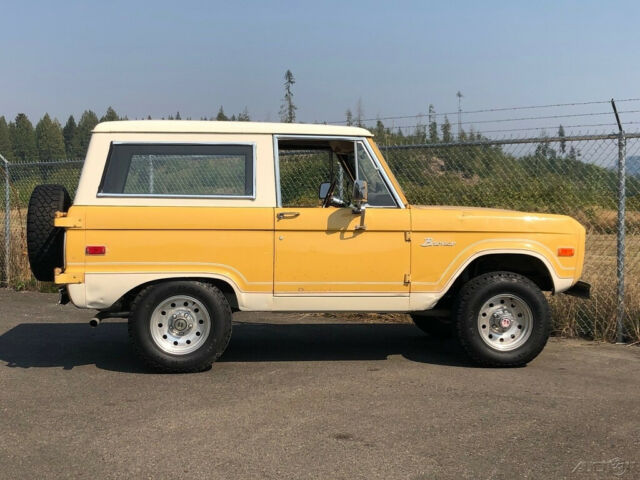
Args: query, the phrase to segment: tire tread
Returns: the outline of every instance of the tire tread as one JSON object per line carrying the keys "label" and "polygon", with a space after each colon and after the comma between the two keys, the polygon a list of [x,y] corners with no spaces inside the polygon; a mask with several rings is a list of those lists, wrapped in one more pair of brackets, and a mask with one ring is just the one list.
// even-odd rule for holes
{"label": "tire tread", "polygon": [[[521,367],[534,358],[542,351],[546,344],[551,331],[550,312],[546,299],[536,284],[529,279],[519,274],[506,271],[497,271],[481,275],[472,279],[465,284],[459,293],[454,306],[455,329],[461,345],[473,361],[482,366],[489,367]],[[535,345],[533,349],[510,361],[492,359],[479,353],[473,346],[464,330],[466,327],[460,319],[464,314],[465,307],[478,290],[494,283],[506,281],[505,280],[523,285],[536,295],[541,302],[543,309],[542,320],[544,324],[543,340]]]}

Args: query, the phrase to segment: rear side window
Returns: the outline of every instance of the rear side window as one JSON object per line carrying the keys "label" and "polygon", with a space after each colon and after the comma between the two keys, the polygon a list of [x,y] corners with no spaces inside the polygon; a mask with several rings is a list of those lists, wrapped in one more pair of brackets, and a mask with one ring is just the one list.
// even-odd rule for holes
{"label": "rear side window", "polygon": [[218,144],[153,144],[113,143],[111,147],[99,191],[99,195],[107,196],[111,195],[120,196],[228,197],[255,198],[254,167],[254,145]]}

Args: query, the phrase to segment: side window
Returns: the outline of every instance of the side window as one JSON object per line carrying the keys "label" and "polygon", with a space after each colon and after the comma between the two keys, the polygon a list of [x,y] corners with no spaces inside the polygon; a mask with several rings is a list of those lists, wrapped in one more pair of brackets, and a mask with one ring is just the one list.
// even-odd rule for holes
{"label": "side window", "polygon": [[176,196],[180,197],[199,196],[224,196],[250,198],[254,198],[254,145],[164,144],[112,144],[99,192],[104,195],[143,196]]}

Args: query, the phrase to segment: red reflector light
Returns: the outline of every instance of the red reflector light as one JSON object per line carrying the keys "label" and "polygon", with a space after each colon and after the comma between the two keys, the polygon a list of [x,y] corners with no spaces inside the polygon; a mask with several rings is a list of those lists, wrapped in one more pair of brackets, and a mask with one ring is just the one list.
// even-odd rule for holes
{"label": "red reflector light", "polygon": [[560,257],[570,257],[574,256],[575,252],[575,248],[566,247],[562,247],[564,248],[558,248],[558,253],[556,254]]}
{"label": "red reflector light", "polygon": [[106,247],[104,246],[86,246],[85,253],[86,251],[86,255],[104,255],[106,252]]}

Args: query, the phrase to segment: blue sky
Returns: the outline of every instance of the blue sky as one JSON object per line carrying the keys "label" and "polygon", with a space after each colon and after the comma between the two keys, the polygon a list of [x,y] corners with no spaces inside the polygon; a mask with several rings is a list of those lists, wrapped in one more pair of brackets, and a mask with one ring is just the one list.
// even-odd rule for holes
{"label": "blue sky", "polygon": [[462,90],[464,110],[481,108],[640,97],[640,66],[637,49],[640,44],[640,2],[556,1],[422,1],[418,2],[192,1],[24,1],[3,3],[0,30],[0,113],[12,119],[19,111],[37,119],[46,111],[62,120],[89,107],[101,114],[109,105],[130,117],[159,117],[180,111],[183,117],[213,116],[222,103],[227,113],[238,112],[247,106],[254,120],[277,120],[282,90],[282,75],[288,67],[298,80],[294,90],[300,122],[343,120],[345,111],[361,98],[366,117],[423,113],[432,102],[439,112],[456,110],[456,91]]}

